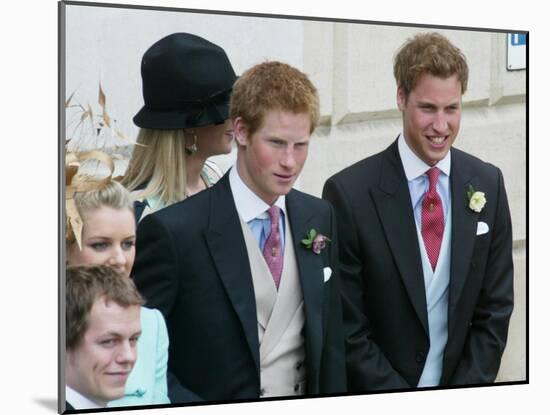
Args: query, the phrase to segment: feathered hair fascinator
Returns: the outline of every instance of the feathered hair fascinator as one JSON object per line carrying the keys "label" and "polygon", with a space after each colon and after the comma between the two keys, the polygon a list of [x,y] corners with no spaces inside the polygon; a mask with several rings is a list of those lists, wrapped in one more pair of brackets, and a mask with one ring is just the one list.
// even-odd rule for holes
{"label": "feathered hair fascinator", "polygon": [[[81,240],[82,236],[83,221],[77,208],[74,197],[77,192],[99,191],[111,182],[115,167],[114,162],[111,156],[99,150],[94,150],[80,153],[70,152],[66,154],[65,164],[66,168],[65,201],[66,211],[66,241],[71,242],[75,241],[82,250],[82,244]],[[106,165],[110,169],[110,174],[104,178],[79,172],[83,162],[88,160],[96,160]]]}

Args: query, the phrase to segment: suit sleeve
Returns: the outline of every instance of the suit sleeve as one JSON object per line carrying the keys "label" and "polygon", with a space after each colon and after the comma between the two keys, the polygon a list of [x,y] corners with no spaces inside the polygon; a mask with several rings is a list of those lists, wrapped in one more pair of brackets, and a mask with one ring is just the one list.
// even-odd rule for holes
{"label": "suit sleeve", "polygon": [[136,250],[136,258],[132,272],[133,278],[139,291],[145,298],[147,307],[159,309],[167,319],[174,304],[178,289],[178,261],[171,235],[154,213],[146,216],[139,224],[137,231]]}
{"label": "suit sleeve", "polygon": [[347,392],[347,384],[345,358],[345,349],[341,297],[341,284],[339,274],[338,251],[336,220],[332,207],[330,206],[330,214],[331,229],[330,237],[328,265],[332,271],[331,279],[325,284],[330,285],[329,300],[328,299],[329,306],[325,313],[326,323],[322,362],[322,366],[320,390],[321,393],[340,393]]}
{"label": "suit sleeve", "polygon": [[[136,253],[136,259],[132,272],[137,288],[145,298],[147,307],[158,309],[167,320],[174,306],[178,290],[179,264],[172,235],[161,220],[159,220],[156,214],[149,214],[140,221],[137,232]],[[163,383],[162,390],[169,389],[166,393],[172,403],[201,401],[202,399],[180,384],[173,374],[166,372],[166,367],[162,368],[164,360],[168,360],[168,340],[164,318],[159,329],[159,347],[165,348],[160,344],[166,342],[166,353],[160,354],[157,363],[157,374],[159,382]]]}
{"label": "suit sleeve", "polygon": [[157,354],[154,391],[155,403],[182,403],[197,402],[204,401],[188,389],[183,387],[174,375],[167,371],[168,355],[169,339],[166,324],[162,315],[158,310],[155,310],[157,315],[158,323],[157,350]]}
{"label": "suit sleeve", "polygon": [[323,198],[331,202],[335,210],[338,230],[340,273],[342,289],[342,302],[345,338],[346,363],[348,382],[348,391],[353,392],[361,392],[373,390],[403,389],[411,387],[398,372],[394,370],[380,348],[372,340],[371,330],[368,318],[365,314],[363,269],[360,243],[353,213],[344,191],[335,179],[329,179],[325,184],[323,191]]}
{"label": "suit sleeve", "polygon": [[507,338],[509,321],[513,308],[513,272],[512,249],[512,230],[510,213],[501,172],[498,169],[498,185],[496,215],[480,294],[474,310],[469,332],[462,356],[450,380],[449,384],[476,384],[493,382],[497,374]]}

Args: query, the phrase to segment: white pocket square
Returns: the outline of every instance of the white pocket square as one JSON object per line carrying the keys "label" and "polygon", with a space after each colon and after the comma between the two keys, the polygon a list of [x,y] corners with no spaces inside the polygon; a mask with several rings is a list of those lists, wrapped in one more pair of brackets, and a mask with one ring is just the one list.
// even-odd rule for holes
{"label": "white pocket square", "polygon": [[477,230],[476,235],[482,235],[488,232],[489,230],[489,229],[488,225],[484,222],[481,222],[481,221],[477,223]]}
{"label": "white pocket square", "polygon": [[323,269],[324,277],[324,282],[326,283],[330,278],[332,273],[332,269],[330,267],[326,267]]}

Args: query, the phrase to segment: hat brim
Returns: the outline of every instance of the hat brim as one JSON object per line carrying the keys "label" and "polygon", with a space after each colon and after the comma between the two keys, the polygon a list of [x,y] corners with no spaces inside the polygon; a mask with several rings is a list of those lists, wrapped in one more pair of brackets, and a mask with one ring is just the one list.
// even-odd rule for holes
{"label": "hat brim", "polygon": [[[220,124],[220,119],[225,120],[229,118],[229,102],[218,104],[210,104],[212,107],[197,115],[184,111],[155,111],[151,110],[145,106],[134,116],[133,121],[138,127],[151,129],[170,130],[199,127]],[[211,114],[214,110],[220,117],[215,117]]]}

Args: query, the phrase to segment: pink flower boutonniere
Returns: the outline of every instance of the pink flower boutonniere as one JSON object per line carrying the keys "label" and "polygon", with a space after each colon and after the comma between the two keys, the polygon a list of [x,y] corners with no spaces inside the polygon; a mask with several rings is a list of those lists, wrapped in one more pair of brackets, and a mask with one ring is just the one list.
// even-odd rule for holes
{"label": "pink flower boutonniere", "polygon": [[311,248],[315,254],[320,254],[321,250],[325,248],[327,242],[332,242],[328,237],[317,233],[316,229],[311,229],[308,233],[306,238],[300,242],[307,248]]}

